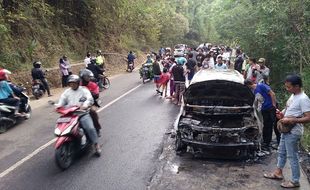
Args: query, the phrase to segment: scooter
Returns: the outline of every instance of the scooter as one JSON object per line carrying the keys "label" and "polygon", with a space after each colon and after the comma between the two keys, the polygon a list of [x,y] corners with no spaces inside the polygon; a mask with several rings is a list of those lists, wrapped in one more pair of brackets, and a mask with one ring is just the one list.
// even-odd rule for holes
{"label": "scooter", "polygon": [[[19,112],[25,112],[25,115],[16,115],[16,109],[18,109],[14,106],[11,106],[7,104],[4,103],[0,103],[0,134],[5,132],[16,124],[26,119],[29,119],[31,116],[32,111],[29,102],[29,98],[25,93],[24,91],[25,89],[21,87],[17,87],[21,89],[20,92],[16,93],[15,91],[15,93],[20,99],[20,105]],[[21,110],[21,105],[24,106],[24,110]]]}
{"label": "scooter", "polygon": [[45,89],[41,81],[37,79],[35,80],[33,80],[32,87],[32,93],[35,98],[38,99],[44,95],[46,90]]}
{"label": "scooter", "polygon": [[139,71],[140,73],[140,77],[142,80],[143,84],[147,82],[145,81],[152,80],[153,78],[152,64],[148,63],[144,63],[146,64],[143,64]]}
{"label": "scooter", "polygon": [[90,146],[90,142],[86,136],[86,134],[80,124],[79,119],[83,116],[89,112],[80,110],[78,106],[75,106],[67,108],[61,107],[55,110],[62,115],[57,120],[54,133],[57,138],[55,145],[55,157],[56,163],[59,168],[63,170],[68,169],[72,165],[75,156],[84,151]]}

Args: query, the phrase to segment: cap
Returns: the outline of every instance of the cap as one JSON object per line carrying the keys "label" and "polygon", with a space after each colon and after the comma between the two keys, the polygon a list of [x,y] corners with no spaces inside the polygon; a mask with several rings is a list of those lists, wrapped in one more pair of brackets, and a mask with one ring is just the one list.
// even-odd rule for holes
{"label": "cap", "polygon": [[259,58],[258,63],[265,63],[265,58]]}

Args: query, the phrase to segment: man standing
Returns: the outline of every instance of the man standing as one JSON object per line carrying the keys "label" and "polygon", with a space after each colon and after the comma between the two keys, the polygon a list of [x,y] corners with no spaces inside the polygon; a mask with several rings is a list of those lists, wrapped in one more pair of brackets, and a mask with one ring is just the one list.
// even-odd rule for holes
{"label": "man standing", "polygon": [[261,111],[263,118],[263,148],[268,151],[270,151],[270,144],[272,139],[273,125],[274,127],[275,117],[275,113],[276,101],[275,94],[267,84],[261,83],[257,84],[252,81],[253,80],[247,79],[246,79],[244,83],[246,85],[254,91],[255,96],[260,96],[263,98],[263,102],[259,111]]}
{"label": "man standing", "polygon": [[286,108],[281,112],[277,110],[277,117],[282,125],[290,126],[291,130],[289,132],[281,134],[280,144],[278,150],[278,159],[277,168],[271,173],[264,174],[264,178],[275,179],[283,179],[283,169],[286,163],[287,158],[289,159],[291,168],[292,176],[291,180],[282,182],[281,186],[285,188],[293,188],[301,186],[299,182],[300,176],[300,169],[298,155],[298,147],[301,137],[303,133],[303,123],[310,123],[310,100],[308,96],[303,92],[302,87],[302,80],[300,76],[296,75],[288,75],[285,81],[285,87],[288,92],[292,93],[291,97],[287,100]]}
{"label": "man standing", "polygon": [[176,99],[175,104],[180,105],[181,105],[182,99],[183,94],[185,90],[185,80],[183,64],[184,64],[181,58],[177,60],[177,65],[175,65],[172,69],[172,73],[174,78],[175,88],[175,97]]}
{"label": "man standing", "polygon": [[257,75],[256,79],[256,83],[264,82],[264,77],[268,79],[269,78],[270,70],[265,64],[265,59],[263,58],[259,58],[258,63],[260,68]]}
{"label": "man standing", "polygon": [[193,58],[193,53],[190,52],[188,55],[188,60],[186,64],[185,63],[187,70],[187,76],[189,83],[190,83],[195,73],[196,64],[196,60],[194,59]]}
{"label": "man standing", "polygon": [[247,69],[245,75],[247,80],[248,79],[249,79],[253,81],[254,83],[256,80],[256,78],[258,73],[260,69],[259,65],[256,63],[256,59],[254,58],[249,58],[249,65]]}
{"label": "man standing", "polygon": [[217,60],[217,64],[215,65],[215,69],[222,70],[228,69],[227,65],[224,63],[223,62],[222,58],[223,60],[222,56],[218,56]]}
{"label": "man standing", "polygon": [[202,49],[198,49],[198,54],[196,55],[197,67],[200,68],[202,67],[202,63],[205,57],[204,53],[203,55],[203,50]]}
{"label": "man standing", "polygon": [[67,87],[67,80],[70,74],[70,63],[68,62],[69,61],[65,62],[65,58],[67,60],[67,57],[66,56],[62,56],[64,57],[60,58],[59,62],[59,66],[62,77],[62,85],[63,89],[65,87]]}
{"label": "man standing", "polygon": [[237,49],[236,52],[236,58],[234,66],[234,69],[240,72],[241,74],[242,72],[242,65],[244,60],[242,55],[242,51],[239,49]]}
{"label": "man standing", "polygon": [[152,65],[154,77],[154,81],[156,85],[156,92],[159,93],[160,93],[159,89],[160,85],[160,82],[161,70],[159,62],[161,58],[160,57],[159,55],[156,55],[156,59],[153,63]]}

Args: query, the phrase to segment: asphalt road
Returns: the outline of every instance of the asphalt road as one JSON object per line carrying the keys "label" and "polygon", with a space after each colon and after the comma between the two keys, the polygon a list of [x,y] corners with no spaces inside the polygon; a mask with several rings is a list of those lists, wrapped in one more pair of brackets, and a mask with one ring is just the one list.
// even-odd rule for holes
{"label": "asphalt road", "polygon": [[[33,110],[33,117],[29,120],[22,123],[16,126],[0,136],[0,190],[20,190],[29,189],[33,190],[56,189],[107,189],[111,190],[115,189],[119,190],[124,189],[146,189],[150,181],[156,170],[156,166],[158,163],[158,157],[161,153],[162,146],[165,133],[171,126],[178,112],[178,107],[161,98],[155,94],[155,88],[153,83],[149,83],[142,85],[137,73],[129,73],[115,77],[111,81],[112,84],[110,88],[102,93],[101,98],[103,102],[103,106],[110,105],[99,113],[100,121],[103,127],[102,136],[99,141],[102,147],[102,156],[98,158],[89,153],[78,159],[71,168],[65,171],[58,169],[54,160],[54,151],[53,144],[48,146],[15,168],[11,168],[9,173],[7,169],[27,156],[40,147],[54,138],[53,134],[55,122],[58,116],[53,110],[53,107],[45,103],[41,106]],[[126,95],[119,98],[121,95],[136,87],[138,87]],[[113,104],[108,104],[116,99]]]}

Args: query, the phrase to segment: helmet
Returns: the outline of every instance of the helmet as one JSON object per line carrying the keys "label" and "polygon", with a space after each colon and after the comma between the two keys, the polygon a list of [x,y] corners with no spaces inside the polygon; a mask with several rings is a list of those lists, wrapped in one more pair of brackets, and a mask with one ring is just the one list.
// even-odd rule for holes
{"label": "helmet", "polygon": [[263,63],[264,65],[265,61],[265,58],[259,58],[258,63]]}
{"label": "helmet", "polygon": [[91,63],[92,64],[96,64],[96,59],[95,58],[91,58],[90,64]]}
{"label": "helmet", "polygon": [[79,76],[83,79],[81,80],[85,80],[86,76],[87,77],[91,78],[94,77],[94,75],[90,70],[86,69],[82,69],[79,74]]}
{"label": "helmet", "polygon": [[74,75],[70,75],[68,78],[67,82],[70,83],[71,82],[80,84],[78,83],[80,83],[80,79],[78,75],[76,75],[72,74]]}
{"label": "helmet", "polygon": [[97,54],[101,54],[103,52],[100,50],[101,49],[97,50]]}
{"label": "helmet", "polygon": [[7,76],[6,71],[5,73],[4,69],[1,69],[0,72],[0,80],[6,80]]}
{"label": "helmet", "polygon": [[40,61],[36,61],[34,62],[33,63],[33,67],[38,68],[40,68],[42,63]]}

